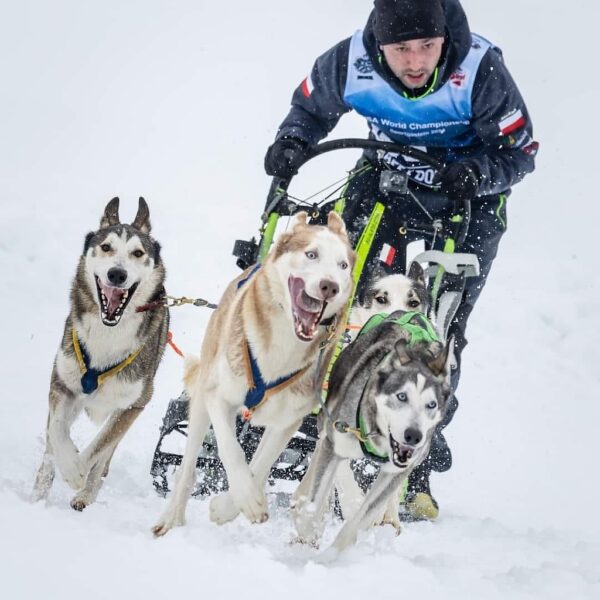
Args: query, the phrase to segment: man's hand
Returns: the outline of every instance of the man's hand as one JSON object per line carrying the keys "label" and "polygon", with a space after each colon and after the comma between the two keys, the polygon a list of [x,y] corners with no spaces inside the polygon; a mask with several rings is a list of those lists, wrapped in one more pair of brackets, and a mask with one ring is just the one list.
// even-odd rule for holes
{"label": "man's hand", "polygon": [[295,138],[288,138],[284,137],[274,142],[267,151],[264,162],[265,170],[268,175],[288,179],[297,173],[298,169],[303,163],[308,151],[308,144],[302,140]]}
{"label": "man's hand", "polygon": [[477,194],[479,186],[479,179],[473,168],[465,162],[458,161],[449,164],[442,168],[437,174],[434,179],[434,183],[440,184],[441,192],[450,197],[459,200],[472,200]]}

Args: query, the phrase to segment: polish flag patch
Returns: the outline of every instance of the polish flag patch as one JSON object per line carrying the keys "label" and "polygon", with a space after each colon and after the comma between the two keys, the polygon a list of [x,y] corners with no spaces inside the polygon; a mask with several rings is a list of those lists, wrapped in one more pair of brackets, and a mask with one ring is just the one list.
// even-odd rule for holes
{"label": "polish flag patch", "polygon": [[379,260],[388,266],[392,266],[391,265],[394,259],[396,253],[396,249],[388,244],[384,244],[381,251],[379,256]]}
{"label": "polish flag patch", "polygon": [[302,82],[300,87],[303,94],[306,98],[309,98],[312,93],[314,86],[310,75],[308,75]]}
{"label": "polish flag patch", "polygon": [[525,125],[525,119],[521,111],[522,110],[517,110],[500,121],[499,126],[501,135],[507,135]]}

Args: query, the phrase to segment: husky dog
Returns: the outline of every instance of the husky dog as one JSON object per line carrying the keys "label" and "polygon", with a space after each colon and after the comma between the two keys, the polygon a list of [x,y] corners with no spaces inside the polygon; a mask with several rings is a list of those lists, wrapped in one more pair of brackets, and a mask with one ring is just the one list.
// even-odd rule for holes
{"label": "husky dog", "polygon": [[[71,500],[72,509],[81,510],[95,501],[117,445],[153,395],[153,380],[166,344],[169,316],[164,301],[165,270],[160,257],[160,245],[149,236],[150,229],[149,210],[144,198],[140,198],[137,214],[131,225],[121,224],[118,216],[119,198],[113,198],[106,207],[97,232],[88,233],[71,290],[71,309],[66,321],[61,344],[55,359],[51,379],[45,453],[36,478],[32,498],[38,500],[47,497],[55,475],[55,463],[63,478],[77,493]],[[80,453],[71,438],[70,428],[83,409],[97,425],[104,424],[89,446]]]}
{"label": "husky dog", "polygon": [[[358,509],[346,521],[334,542],[334,548],[340,551],[355,542],[359,530],[383,522],[391,501],[396,515],[388,518],[398,528],[398,491],[414,467],[427,457],[434,429],[443,417],[451,393],[450,368],[453,360],[452,341],[443,345],[424,316],[398,311],[370,330],[362,334],[342,352],[332,371],[327,402],[329,417],[320,431],[320,439],[306,475],[294,494],[292,506],[299,541],[316,545],[322,533],[324,516],[334,479],[341,462],[366,457],[381,463],[380,473]],[[423,339],[417,341],[413,328],[421,326],[422,319],[425,324]]]}
{"label": "husky dog", "polygon": [[[362,293],[358,295],[357,302],[350,313],[350,320],[353,330],[358,330],[375,314],[384,312],[389,314],[398,310],[418,311],[428,315],[430,304],[429,295],[426,285],[424,272],[419,262],[412,262],[409,269],[408,275],[396,274],[386,275],[382,272],[377,272]],[[351,335],[353,340],[356,335]]]}
{"label": "husky dog", "polygon": [[[362,292],[358,294],[357,301],[350,314],[349,335],[347,339],[351,341],[355,339],[358,332],[374,314],[385,313],[389,314],[398,310],[407,311],[417,311],[427,315],[430,309],[430,299],[426,284],[424,271],[419,262],[412,262],[407,276],[400,274],[385,275],[385,271],[377,271]],[[342,514],[346,518],[356,510],[363,500],[363,496],[355,481],[355,475],[349,461],[343,461],[338,468],[335,479],[335,487]],[[392,509],[390,504],[390,515],[385,517],[391,520],[391,514],[397,512],[397,505]]]}
{"label": "husky dog", "polygon": [[[344,223],[336,213],[329,213],[327,226],[307,225],[307,213],[296,215],[291,232],[282,235],[262,265],[248,269],[228,286],[208,325],[203,341],[201,359],[187,362],[184,379],[190,400],[187,445],[170,502],[153,531],[159,537],[171,528],[184,523],[186,506],[194,482],[197,457],[207,430],[212,422],[220,457],[228,477],[229,491],[211,499],[209,510],[211,520],[219,525],[232,520],[241,512],[252,522],[264,522],[268,517],[264,486],[271,467],[303,420],[318,402],[317,396],[334,344],[325,345],[339,336],[344,312],[352,287],[352,270],[355,257],[348,241]],[[249,466],[235,435],[235,415],[245,409],[252,412],[252,424],[266,429]]]}

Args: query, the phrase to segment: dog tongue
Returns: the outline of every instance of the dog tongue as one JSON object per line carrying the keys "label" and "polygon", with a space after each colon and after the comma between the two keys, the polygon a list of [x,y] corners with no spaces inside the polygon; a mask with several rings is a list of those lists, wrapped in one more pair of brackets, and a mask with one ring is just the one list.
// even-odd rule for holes
{"label": "dog tongue", "polygon": [[125,291],[124,289],[116,287],[112,287],[106,286],[101,283],[101,290],[107,301],[107,312],[109,316],[115,313],[120,304]]}

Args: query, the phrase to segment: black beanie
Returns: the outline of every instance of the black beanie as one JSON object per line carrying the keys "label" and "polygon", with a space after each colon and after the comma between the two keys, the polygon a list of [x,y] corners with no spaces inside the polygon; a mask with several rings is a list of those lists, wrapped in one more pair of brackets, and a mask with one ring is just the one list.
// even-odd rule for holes
{"label": "black beanie", "polygon": [[445,36],[445,17],[440,0],[374,0],[375,11],[374,32],[378,43],[382,45],[396,43],[416,39],[439,37]]}

